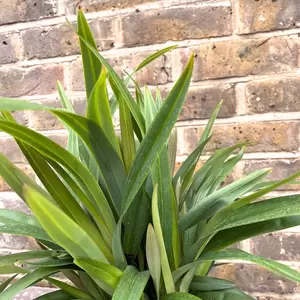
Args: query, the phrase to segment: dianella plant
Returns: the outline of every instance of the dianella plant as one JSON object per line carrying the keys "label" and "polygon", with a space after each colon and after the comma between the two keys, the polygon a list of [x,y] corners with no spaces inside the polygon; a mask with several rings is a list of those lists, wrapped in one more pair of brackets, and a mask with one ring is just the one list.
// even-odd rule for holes
{"label": "dianella plant", "polygon": [[[221,102],[216,108],[206,126],[197,146],[176,171],[175,167],[177,138],[174,126],[185,100],[193,71],[194,57],[191,56],[183,72],[166,97],[162,99],[160,92],[139,86],[135,75],[154,60],[175,47],[169,47],[155,53],[142,62],[130,73],[123,74],[122,79],[98,51],[92,34],[83,13],[79,10],[77,26],[74,30],[79,37],[86,88],[86,116],[76,114],[62,86],[58,83],[58,92],[63,108],[53,108],[17,99],[0,98],[0,129],[14,138],[39,180],[35,182],[0,153],[0,175],[30,209],[32,215],[0,208],[0,232],[35,238],[41,249],[13,254],[0,257],[0,273],[7,278],[0,285],[0,299],[10,300],[22,290],[44,280],[55,286],[58,290],[36,298],[41,300],[51,299],[122,300],[159,299],[163,300],[190,299],[217,300],[254,299],[240,290],[233,282],[209,276],[210,271],[214,266],[229,260],[243,260],[255,263],[287,279],[300,282],[300,274],[286,265],[242,251],[230,246],[254,236],[300,225],[300,195],[273,198],[264,196],[286,183],[296,182],[299,172],[281,181],[271,181],[264,180],[270,169],[262,169],[226,185],[223,181],[243,156],[248,143],[241,143],[217,150],[197,169],[197,164],[212,135],[212,126],[221,107]],[[60,120],[68,131],[68,143],[66,149],[39,133],[17,123],[10,112],[19,110],[47,110]],[[119,113],[120,127],[115,129],[113,122],[113,115]]]}

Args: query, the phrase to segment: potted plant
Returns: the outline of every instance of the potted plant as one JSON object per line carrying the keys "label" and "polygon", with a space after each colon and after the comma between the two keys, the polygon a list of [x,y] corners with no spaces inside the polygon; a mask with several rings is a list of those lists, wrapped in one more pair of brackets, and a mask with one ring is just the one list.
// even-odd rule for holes
{"label": "potted plant", "polygon": [[[177,139],[174,126],[184,102],[192,74],[194,57],[191,57],[181,76],[163,101],[158,90],[154,97],[147,88],[142,90],[134,79],[134,74],[173,47],[166,48],[150,56],[122,80],[97,50],[92,34],[83,13],[79,10],[77,31],[80,41],[86,86],[87,102],[86,116],[77,116],[60,83],[57,88],[63,108],[53,108],[16,99],[0,98],[0,130],[13,136],[42,184],[38,184],[9,161],[4,155],[0,153],[0,175],[30,208],[32,215],[0,208],[1,232],[34,237],[41,246],[40,250],[29,251],[0,257],[1,274],[15,274],[0,285],[1,299],[11,299],[22,290],[42,280],[46,280],[57,287],[57,291],[41,296],[36,299],[129,299],[133,300],[146,299],[201,299],[205,300],[230,299],[253,299],[231,282],[209,276],[209,271],[218,261],[239,259],[254,262],[288,279],[300,282],[300,273],[278,262],[250,254],[230,246],[245,239],[261,234],[300,225],[300,195],[289,196],[257,201],[278,187],[296,180],[300,172],[281,181],[273,182],[264,181],[269,169],[259,170],[227,185],[223,185],[224,178],[241,159],[248,143],[242,143],[215,151],[199,170],[195,169],[206,144],[210,142],[212,126],[222,104],[215,109],[195,149],[174,173]],[[47,110],[56,116],[68,129],[68,145],[65,149],[43,135],[16,123],[10,112],[24,109]],[[116,133],[111,119],[118,107],[120,119],[120,134]],[[134,98],[128,88],[132,83],[136,91]],[[107,85],[111,87],[113,94],[109,99]]]}

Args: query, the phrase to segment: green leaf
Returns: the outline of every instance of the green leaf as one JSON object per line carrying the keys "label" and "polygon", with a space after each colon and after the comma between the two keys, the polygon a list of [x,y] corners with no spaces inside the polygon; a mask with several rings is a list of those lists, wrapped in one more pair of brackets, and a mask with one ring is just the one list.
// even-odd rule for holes
{"label": "green leaf", "polygon": [[[97,162],[107,189],[114,203],[116,210],[120,211],[121,202],[126,176],[125,170],[122,161],[103,131],[96,123],[84,117],[67,112],[57,111],[51,111],[58,117],[72,128],[83,140],[93,155]],[[106,204],[103,207],[107,212],[108,208]],[[106,212],[101,208],[103,216]]]}
{"label": "green leaf", "polygon": [[179,224],[181,230],[183,231],[197,224],[199,220],[203,220],[207,219],[211,217],[221,208],[233,202],[239,197],[245,193],[258,182],[269,173],[270,169],[264,169],[251,173],[251,174],[228,185],[220,189],[203,199],[196,199],[195,202],[196,204],[180,219]]}
{"label": "green leaf", "polygon": [[287,279],[296,281],[300,283],[300,274],[297,270],[292,269],[286,265],[280,263],[263,257],[253,255],[238,249],[226,249],[228,250],[223,250],[219,252],[210,253],[200,256],[198,260],[183,267],[175,271],[179,273],[186,268],[191,268],[195,266],[204,261],[228,260],[244,260],[252,262],[261,266]]}
{"label": "green leaf", "polygon": [[[115,94],[120,93],[120,96],[122,96],[126,102],[130,110],[140,129],[143,133],[145,130],[145,126],[143,117],[136,102],[135,102],[125,84],[120,78],[116,72],[98,51],[96,47],[83,35],[78,31],[78,35],[82,43],[84,43],[89,50],[94,54],[94,59],[98,59],[99,62],[104,65],[108,72],[110,81]],[[80,9],[78,13],[78,18],[82,20],[82,23],[86,22],[83,12]],[[96,79],[98,79],[98,75]],[[86,27],[88,26],[83,26]]]}
{"label": "green leaf", "polygon": [[34,216],[30,216],[24,213],[19,212],[10,210],[0,209],[0,232],[25,236],[29,236],[38,239],[49,241],[51,242],[52,240],[39,224]]}
{"label": "green leaf", "polygon": [[154,230],[151,224],[149,224],[148,227],[146,241],[146,254],[147,262],[150,274],[153,280],[155,286],[157,298],[159,299],[160,291],[161,269],[160,249],[156,238]]}
{"label": "green leaf", "polygon": [[226,229],[269,220],[292,216],[296,216],[300,215],[300,195],[292,195],[294,196],[289,196],[274,198],[263,201],[250,204],[242,207],[229,213],[229,210],[225,219],[223,213],[221,218],[221,214],[215,215],[210,221],[207,226],[204,234],[207,235]]}
{"label": "green leaf", "polygon": [[[79,143],[77,134],[72,130],[70,129],[68,129],[68,137],[67,150],[71,153],[78,158],[80,157],[79,148]],[[71,112],[75,112],[73,108],[72,104],[68,98],[62,86],[58,80],[57,85],[57,87],[59,95],[60,100],[64,108]]]}
{"label": "green leaf", "polygon": [[105,255],[102,251],[85,231],[77,224],[46,198],[30,187],[26,187],[25,190],[26,199],[31,209],[36,216],[40,223],[54,241],[65,249],[75,258],[84,258],[97,259],[103,262],[108,262],[108,260],[112,260],[112,256],[109,250],[105,249]]}
{"label": "green leaf", "polygon": [[[105,243],[101,235],[95,225],[91,222],[89,218],[81,207],[77,202],[69,191],[44,158],[34,149],[29,146],[20,145],[27,159],[44,186],[48,191],[52,197],[64,212],[70,217],[77,222],[78,225],[82,227],[85,231],[89,233],[94,242],[101,247]],[[37,188],[34,189],[38,190]]]}
{"label": "green leaf", "polygon": [[169,263],[165,246],[161,225],[159,213],[158,202],[158,186],[156,185],[153,192],[152,201],[152,216],[155,235],[157,240],[160,252],[160,257],[161,261],[162,271],[165,287],[167,293],[170,293],[175,292],[175,286],[173,280]]}
{"label": "green leaf", "polygon": [[177,146],[177,132],[176,128],[174,128],[170,136],[168,143],[168,159],[169,163],[170,173],[171,179],[173,176],[176,162]]}
{"label": "green leaf", "polygon": [[15,274],[15,275],[2,282],[0,285],[0,294],[6,289],[18,274]]}
{"label": "green leaf", "polygon": [[123,273],[122,271],[113,266],[99,261],[87,259],[77,259],[73,262],[87,272],[92,279],[97,280],[101,280],[114,289],[115,289]]}
{"label": "green leaf", "polygon": [[32,102],[25,100],[10,98],[0,98],[0,111],[10,111],[29,110],[46,110],[54,108],[52,107],[45,106],[34,102]]}
{"label": "green leaf", "polygon": [[231,288],[233,289],[222,290],[222,291],[202,292],[198,292],[195,294],[203,299],[201,300],[254,300],[254,298],[246,294],[242,291],[236,288]]}
{"label": "green leaf", "polygon": [[88,294],[75,287],[69,285],[65,283],[60,281],[53,278],[48,277],[47,280],[48,281],[58,287],[62,290],[71,295],[77,299],[88,300],[93,300],[93,298]]}
{"label": "green leaf", "polygon": [[[84,74],[86,89],[87,99],[89,99],[92,91],[98,79],[101,72],[101,63],[95,56],[86,44],[80,39],[80,47],[81,51]],[[88,42],[95,50],[97,47],[91,31],[89,27],[88,23],[84,16],[83,12],[79,9],[77,16],[77,25],[78,35]]]}
{"label": "green leaf", "polygon": [[0,267],[0,274],[14,274],[16,273],[21,274],[25,274],[30,273],[29,271],[24,268],[13,265],[3,265],[1,266]]}
{"label": "green leaf", "polygon": [[229,281],[222,279],[204,276],[195,276],[192,281],[190,285],[190,290],[193,291],[203,291],[201,292],[208,291],[213,291],[222,290],[226,289],[233,288],[237,285]]}
{"label": "green leaf", "polygon": [[132,120],[132,116],[128,107],[122,96],[118,95],[119,107],[120,120],[121,138],[121,146],[126,172],[128,173],[132,165],[136,152],[136,148],[134,136],[134,130]]}
{"label": "green leaf", "polygon": [[180,261],[180,241],[178,224],[178,220],[177,205],[171,179],[169,167],[167,163],[168,161],[168,151],[166,145],[159,155],[155,163],[152,168],[153,185],[158,184],[158,205],[160,222],[163,235],[164,242],[170,265],[171,269],[175,269],[179,267]]}
{"label": "green leaf", "polygon": [[[84,204],[89,203],[89,199],[87,197],[78,185],[65,170],[64,168],[63,168],[53,160],[48,159],[48,162],[61,178],[62,180],[72,193],[77,200],[78,201]],[[110,244],[112,239],[112,235],[104,222],[103,218],[101,213],[99,211],[99,215],[95,215],[98,217],[96,219],[94,215],[93,214],[94,219],[96,222],[102,234],[104,239],[109,246]],[[96,240],[98,244],[99,239],[97,237]],[[101,195],[104,197],[103,193]],[[93,232],[92,230],[92,234],[93,236]]]}
{"label": "green leaf", "polygon": [[57,291],[51,292],[43,295],[36,298],[34,299],[37,300],[58,300],[56,299],[63,300],[73,300],[74,298],[73,296],[61,290],[59,290]]}
{"label": "green leaf", "polygon": [[53,267],[64,266],[73,265],[73,260],[72,258],[68,258],[64,259],[63,258],[59,259],[47,259],[38,261],[30,262],[21,260],[22,263],[27,264],[31,266],[44,267]]}
{"label": "green leaf", "polygon": [[20,198],[24,201],[25,201],[23,191],[23,185],[26,184],[32,186],[33,186],[41,193],[47,194],[45,190],[35,183],[36,182],[18,168],[12,163],[1,153],[0,154],[0,174],[1,176],[5,181]]}
{"label": "green leaf", "polygon": [[141,63],[138,66],[135,70],[135,72],[137,72],[146,66],[159,57],[168,52],[178,47],[176,46],[178,45],[172,45],[174,46],[170,46],[156,52],[148,57]]}
{"label": "green leaf", "polygon": [[125,214],[133,200],[140,187],[146,178],[150,168],[156,159],[157,154],[162,150],[166,143],[179,114],[187,92],[191,77],[194,61],[194,57],[192,56],[185,70],[169,94],[144,138],[137,152],[136,156],[129,174],[123,195],[122,209],[122,213]]}
{"label": "green leaf", "polygon": [[125,256],[122,245],[122,236],[121,238],[122,232],[122,219],[119,219],[119,221],[117,224],[115,231],[113,235],[112,244],[112,249],[115,262],[115,264],[119,269],[124,270],[127,265],[126,257]]}
{"label": "green leaf", "polygon": [[172,293],[165,295],[160,299],[162,300],[201,300],[201,298],[197,297],[197,296],[182,292],[176,292]]}
{"label": "green leaf", "polygon": [[142,272],[138,272],[134,267],[130,266],[128,266],[125,270],[122,277],[120,279],[116,289],[113,295],[112,300],[121,300],[125,299],[130,300],[139,300],[142,296],[145,287],[149,279],[149,273],[148,271]]}
{"label": "green leaf", "polygon": [[210,241],[204,250],[203,253],[211,252],[215,251],[219,251],[231,245],[243,240],[256,236],[267,233],[281,230],[289,228],[300,225],[300,216],[292,216],[290,217],[286,217],[269,220],[255,223],[236,227],[223,230],[217,233]]}
{"label": "green leaf", "polygon": [[[99,186],[98,183],[85,166],[74,156],[69,152],[48,138],[36,132],[25,127],[12,122],[4,121],[0,121],[0,129],[13,136],[24,143],[29,145],[45,156],[66,168],[75,178],[78,183],[87,194],[87,202],[83,203],[94,218],[98,224],[103,224],[103,220],[105,221],[104,226],[106,226],[111,233],[114,231],[115,224],[114,217],[102,191]],[[98,209],[94,206],[96,205],[100,208]]]}
{"label": "green leaf", "polygon": [[46,258],[57,257],[63,253],[65,253],[61,251],[51,250],[38,250],[34,251],[30,251],[12,254],[1,256],[0,257],[0,266],[14,263],[18,261],[30,260],[33,259]]}
{"label": "green leaf", "polygon": [[136,196],[127,212],[127,213],[123,219],[124,228],[123,239],[124,250],[126,254],[129,254],[133,256],[136,256],[141,247],[141,243],[145,235],[146,230],[151,217],[151,199],[143,187]]}
{"label": "green leaf", "polygon": [[31,273],[23,277],[9,287],[3,292],[1,294],[1,300],[10,300],[21,291],[30,286],[43,279],[43,277],[51,275],[60,271],[60,268],[53,267],[51,268],[41,268],[37,269]]}
{"label": "green leaf", "polygon": [[101,74],[91,93],[88,103],[87,110],[87,118],[95,122],[101,128],[112,145],[121,158],[120,150],[117,138],[115,132],[108,98],[106,82],[107,72],[104,70],[102,70]]}

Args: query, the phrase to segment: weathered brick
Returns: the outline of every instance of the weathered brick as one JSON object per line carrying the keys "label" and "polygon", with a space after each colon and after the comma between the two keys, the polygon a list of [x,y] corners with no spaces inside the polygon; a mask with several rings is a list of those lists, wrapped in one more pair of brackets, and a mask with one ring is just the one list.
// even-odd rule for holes
{"label": "weathered brick", "polygon": [[[73,55],[79,53],[80,49],[78,39],[76,35],[70,27],[66,24],[62,24],[56,26],[36,28],[24,30],[21,36],[23,41],[25,58],[29,59],[36,58],[44,58],[62,56]],[[113,46],[114,40],[112,29],[111,20],[98,20],[98,19],[90,22],[91,29],[95,37],[96,43],[101,50],[108,49]]]}
{"label": "weathered brick", "polygon": [[[28,114],[29,122],[28,126],[35,130],[50,130],[61,129],[65,128],[58,118],[56,117],[51,113],[47,111],[28,111]],[[46,99],[39,101],[34,101],[43,105],[51,107],[61,107],[61,103],[58,99],[54,99],[50,100],[50,99],[45,100]]]}
{"label": "weathered brick", "polygon": [[[264,160],[252,160],[242,161],[244,174],[248,174],[254,171],[265,168],[272,168],[272,172],[266,177],[269,180],[281,180],[299,171],[300,169],[300,159],[284,159],[278,160],[280,159],[274,160],[266,159]],[[283,186],[278,189],[281,190],[300,190],[300,185],[296,184],[289,184]]]}
{"label": "weathered brick", "polygon": [[221,109],[217,117],[226,118],[235,115],[236,104],[235,93],[235,84],[220,84],[220,85],[200,87],[190,87],[183,107],[180,115],[179,120],[200,119],[208,119],[215,108],[220,101],[223,100],[223,104]]}
{"label": "weathered brick", "polygon": [[252,248],[251,252],[254,254],[266,257],[271,259],[278,260],[289,260],[300,261],[300,235],[295,233],[278,233],[271,233],[256,237],[251,239],[251,248]]}
{"label": "weathered brick", "polygon": [[26,159],[25,158],[14,139],[11,137],[2,137],[4,138],[0,138],[0,152],[4,155],[11,161],[14,163],[26,163]]}
{"label": "weathered brick", "polygon": [[3,64],[15,62],[19,59],[20,55],[20,44],[19,35],[14,33],[6,34],[2,33],[4,34],[0,34],[0,64]]}
{"label": "weathered brick", "polygon": [[[35,178],[35,174],[31,168],[30,166],[22,164],[20,165],[16,164],[16,168],[17,167],[30,177],[33,179]],[[0,177],[0,192],[7,191],[11,191],[11,189],[9,185],[4,181],[2,177]]]}
{"label": "weathered brick", "polygon": [[266,0],[262,1],[250,0],[238,0],[238,13],[239,17],[238,24],[238,33],[243,34],[251,33],[252,32],[267,31],[285,29],[297,27],[300,27],[300,9],[298,0],[291,0],[287,1],[283,0]]}
{"label": "weathered brick", "polygon": [[24,54],[26,59],[39,58],[44,58],[70,55],[78,53],[79,51],[78,39],[75,34],[69,26],[64,24],[65,25],[61,25],[49,27],[42,27],[29,29],[22,31],[21,35],[23,42],[24,50]]}
{"label": "weathered brick", "polygon": [[127,46],[148,45],[158,43],[163,43],[169,40],[179,41],[186,39],[198,39],[208,37],[230,35],[232,32],[231,7],[221,6],[200,6],[196,7],[180,7],[154,11],[146,11],[123,17],[122,22],[124,45]]}
{"label": "weathered brick", "polygon": [[278,112],[282,112],[299,111],[299,100],[300,88],[299,83],[300,81],[300,77],[296,78],[287,78],[268,80],[253,81],[245,85],[245,93],[247,109],[247,113],[257,113]]}
{"label": "weathered brick", "polygon": [[57,0],[28,0],[24,1],[16,0],[9,1],[1,1],[0,21],[0,25],[13,23],[20,22],[24,22],[33,20],[37,20],[43,18],[53,17],[57,11]]}
{"label": "weathered brick", "polygon": [[[255,143],[247,148],[247,152],[266,152],[289,151],[297,151],[299,147],[299,141],[297,137],[299,136],[299,123],[295,122],[253,122],[249,123],[227,124],[215,125],[213,129],[213,137],[206,147],[206,151],[213,151],[220,148],[234,145],[234,144],[242,142],[248,142]],[[179,130],[183,130],[184,141],[180,147],[180,155],[188,154],[196,147],[200,137],[203,132],[204,128],[203,126],[194,128],[193,127],[179,128]]]}
{"label": "weathered brick", "polygon": [[[111,9],[121,9],[134,6],[137,5],[152,2],[157,2],[161,1],[162,2],[164,0],[121,0],[123,1],[117,0],[84,0],[80,2],[80,7],[86,12],[93,12]],[[73,13],[73,15],[76,11],[76,4],[77,3],[72,0],[66,0],[66,5],[67,13]]]}
{"label": "weathered brick", "polygon": [[25,68],[14,67],[6,68],[0,68],[0,90],[1,96],[12,97],[18,97],[26,95],[43,94],[50,94],[56,91],[56,81],[58,80],[63,83],[64,79],[64,73],[62,65],[47,65],[43,66],[37,66]]}
{"label": "weathered brick", "polygon": [[[241,76],[289,72],[297,69],[298,59],[298,36],[294,35],[289,36],[265,38],[246,39],[204,43],[196,47],[190,48],[195,54],[195,65],[193,73],[193,80],[196,81],[214,78],[221,78]],[[180,62],[183,68],[185,66],[190,55],[189,49],[178,49],[177,51],[181,58]]]}
{"label": "weathered brick", "polygon": [[[171,65],[170,54],[165,54],[165,55],[157,59],[147,66],[141,70],[136,74],[136,79],[140,85],[148,84],[146,85],[155,85],[168,83],[171,79]],[[132,72],[134,68],[138,66],[143,60],[153,53],[148,51],[141,53],[133,53],[126,55],[105,55],[105,57],[119,75],[119,76],[124,77],[124,71],[128,72]],[[84,91],[84,81],[83,70],[80,58],[70,64],[71,80],[71,89],[74,91]]]}
{"label": "weathered brick", "polygon": [[229,264],[220,266],[213,268],[210,274],[212,276],[229,280],[234,282],[243,290],[247,292],[258,293],[271,293],[284,294],[289,293],[293,294],[299,292],[300,292],[300,286],[295,282],[287,280],[274,274],[270,271],[258,266],[254,265],[235,263],[237,264]]}

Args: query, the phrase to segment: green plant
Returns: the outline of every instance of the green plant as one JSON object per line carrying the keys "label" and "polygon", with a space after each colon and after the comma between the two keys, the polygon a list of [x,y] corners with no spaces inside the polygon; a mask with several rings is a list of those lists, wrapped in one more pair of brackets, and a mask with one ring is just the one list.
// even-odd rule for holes
{"label": "green plant", "polygon": [[[123,81],[99,53],[83,13],[78,11],[78,34],[80,41],[86,85],[87,103],[86,118],[75,114],[62,86],[58,83],[58,89],[63,108],[58,109],[16,99],[0,98],[0,129],[13,136],[42,184],[37,184],[9,161],[4,155],[0,154],[0,174],[11,187],[30,208],[34,216],[0,208],[0,232],[34,237],[41,246],[40,250],[24,252],[0,257],[0,274],[24,274],[19,280],[14,275],[0,285],[1,300],[10,299],[22,290],[44,279],[60,289],[36,299],[137,299],[211,299],[253,299],[236,287],[234,283],[207,276],[216,261],[237,259],[254,262],[288,279],[300,282],[300,274],[283,264],[227,247],[252,236],[300,225],[300,195],[256,201],[279,186],[295,181],[299,172],[282,181],[274,182],[263,181],[269,169],[254,172],[239,180],[223,186],[224,179],[243,156],[247,142],[218,150],[196,171],[196,166],[205,146],[211,140],[211,130],[221,105],[217,106],[202,135],[197,147],[184,162],[174,176],[177,138],[173,128],[185,99],[192,74],[193,55],[182,74],[164,101],[157,90],[155,100],[147,87],[142,91],[133,78],[135,73],[174,47],[169,47],[154,54],[141,63],[132,74],[127,74]],[[47,110],[60,119],[69,131],[67,150],[44,136],[16,123],[9,112],[22,109]],[[112,116],[119,106],[120,134],[115,133]],[[113,92],[109,100],[107,89],[108,81]],[[129,84],[133,84],[135,98],[130,94]],[[59,273],[69,281],[53,276]]]}

